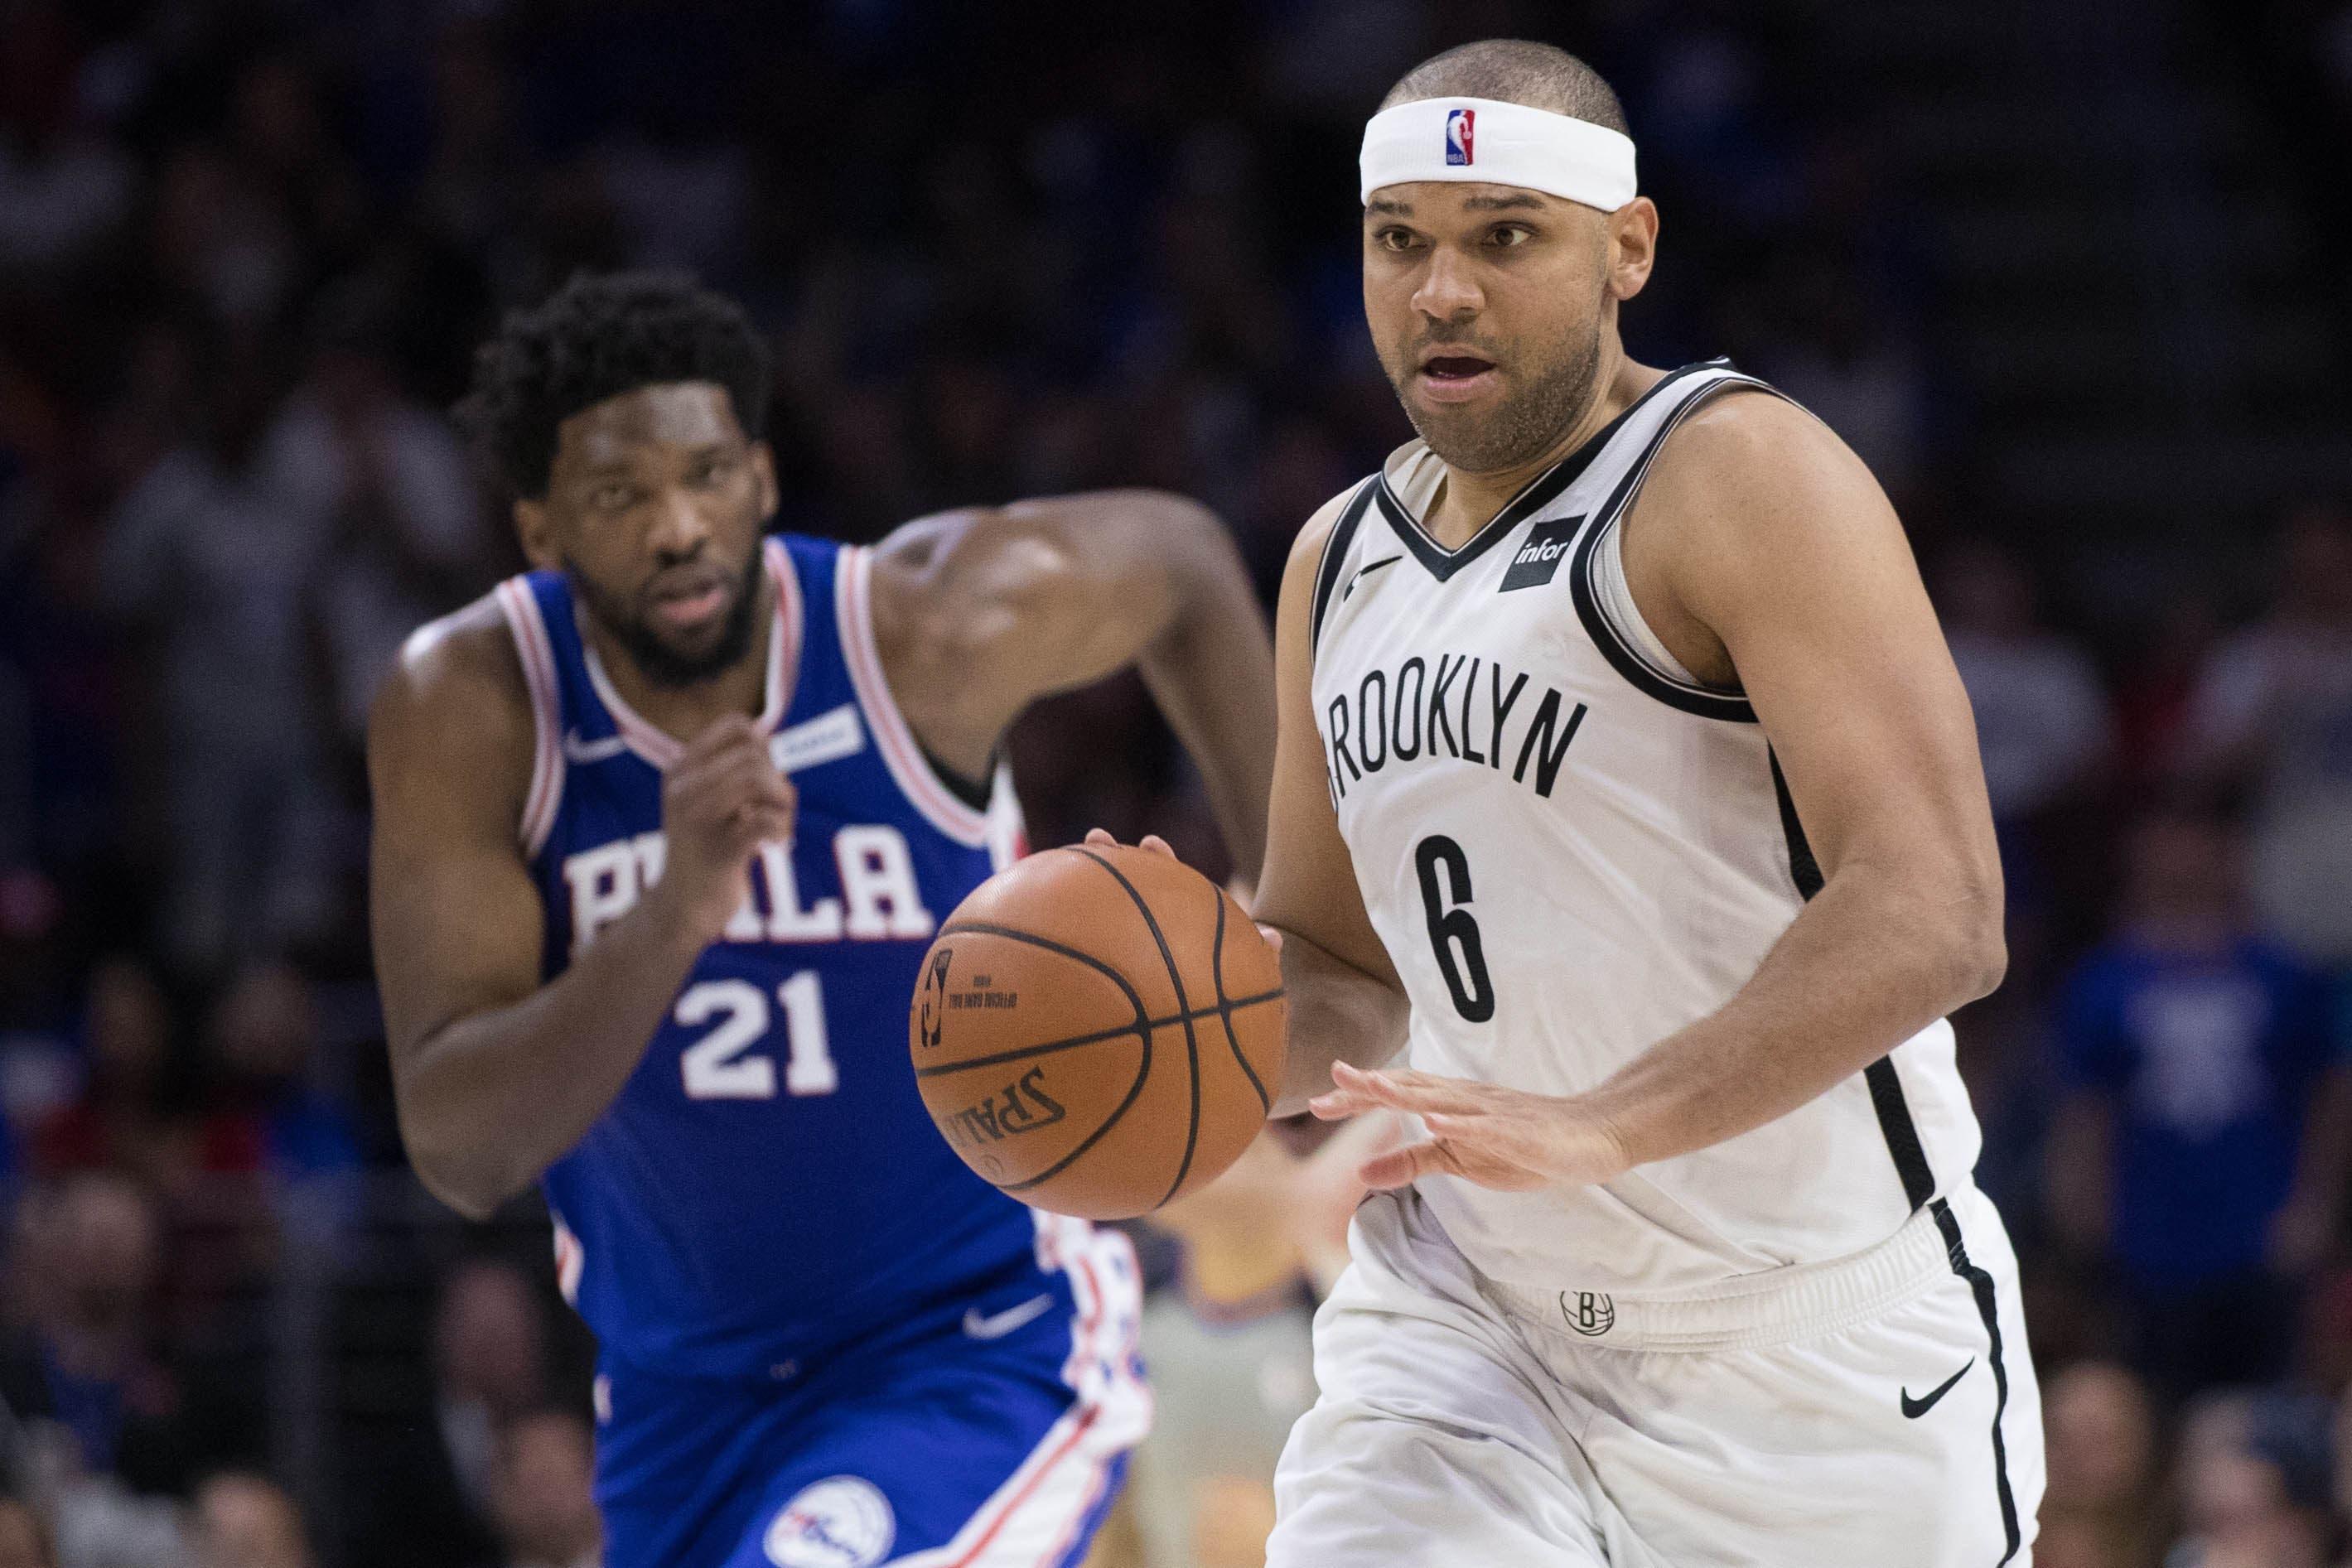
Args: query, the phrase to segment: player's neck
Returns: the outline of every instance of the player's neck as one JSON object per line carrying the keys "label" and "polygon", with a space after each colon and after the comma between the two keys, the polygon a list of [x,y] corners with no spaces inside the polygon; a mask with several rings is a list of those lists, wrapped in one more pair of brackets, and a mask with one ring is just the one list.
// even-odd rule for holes
{"label": "player's neck", "polygon": [[1580,415],[1534,459],[1506,468],[1478,474],[1448,467],[1423,521],[1424,528],[1442,548],[1454,550],[1468,541],[1532,482],[1595,436],[1662,377],[1664,372],[1631,361],[1612,336],[1603,343],[1603,371],[1594,381],[1598,391]]}
{"label": "player's neck", "polygon": [[765,705],[769,643],[775,622],[774,588],[768,571],[757,573],[753,633],[742,656],[707,680],[682,686],[655,681],[643,671],[630,653],[587,614],[580,617],[583,632],[618,696],[640,717],[683,745],[716,720],[730,714],[759,715]]}

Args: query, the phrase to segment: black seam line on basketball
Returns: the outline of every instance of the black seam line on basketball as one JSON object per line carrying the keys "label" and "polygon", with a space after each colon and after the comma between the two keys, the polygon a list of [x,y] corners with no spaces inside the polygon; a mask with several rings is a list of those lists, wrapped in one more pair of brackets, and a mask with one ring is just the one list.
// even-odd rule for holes
{"label": "black seam line on basketball", "polygon": [[1149,1078],[1152,1051],[1150,1014],[1133,987],[1116,968],[1089,955],[1050,939],[1011,928],[974,922],[958,923],[956,928],[995,936],[1053,951],[1074,959],[1107,976],[1125,993],[1136,1012],[1142,1049],[1134,1081],[1121,1102],[1088,1136],[1045,1170],[1015,1184],[993,1184],[1008,1194],[1028,1190],[1053,1178],[1087,1153],[1114,1127],[1139,1096]]}
{"label": "black seam line on basketball", "polygon": [[1946,1201],[1938,1197],[1929,1207],[1946,1245],[1951,1270],[1969,1286],[1988,1336],[1989,1358],[1996,1385],[1996,1406],[1990,1429],[1998,1496],[2006,1539],[2006,1549],[1995,1567],[2011,1561],[2021,1546],[2021,1535],[2015,1500],[2007,1472],[2005,1438],[2002,1427],[2009,1394],[1994,1280],[1969,1258],[1958,1219]]}
{"label": "black seam line on basketball", "polygon": [[1190,1075],[1190,1115],[1182,1156],[1175,1176],[1160,1203],[1171,1201],[1186,1179],[1196,1150],[1200,1113],[1200,1072],[1197,1038],[1191,1009],[1178,967],[1156,916],[1131,882],[1105,858],[1087,849],[1073,847],[1073,851],[1097,863],[1121,885],[1141,915],[1159,948],[1180,1009],[1183,1015]]}
{"label": "black seam line on basketball", "polygon": [[[1727,390],[1756,390],[1780,396],[1769,383],[1737,373],[1701,386],[1669,413],[1604,504],[1593,514],[1580,539],[1570,570],[1571,601],[1587,632],[1611,666],[1638,691],[1676,710],[1723,722],[1757,723],[1753,707],[1743,695],[1680,685],[1664,681],[1628,647],[1601,611],[1590,579],[1598,544],[1608,528],[1616,524],[1637,494],[1665,440],[1689,414]],[[1654,387],[1643,401],[1690,371],[1725,367],[1721,361],[1675,372]]]}
{"label": "black seam line on basketball", "polygon": [[[1137,1025],[1129,1024],[960,1061],[916,1068],[917,1078],[941,1077],[973,1070],[1053,1054],[1138,1033]],[[1233,999],[1225,1010],[1237,1011],[1282,998],[1286,993],[1283,988]],[[1183,1015],[1169,1014],[1145,1020],[1154,1029],[1171,1028],[1185,1020]],[[1195,1009],[1190,1016],[1196,1020],[1210,1017],[1220,1009]]]}
{"label": "black seam line on basketball", "polygon": [[1323,556],[1318,564],[1310,614],[1309,653],[1311,664],[1339,575],[1362,517],[1371,500],[1375,485],[1367,479],[1325,540]]}
{"label": "black seam line on basketball", "polygon": [[1226,895],[1212,885],[1211,892],[1216,905],[1216,922],[1212,951],[1213,980],[1217,998],[1216,1011],[1233,1055],[1261,1102],[1261,1111],[1270,1110],[1270,1099],[1263,1083],[1241,1050],[1232,1024],[1232,1014],[1235,1005],[1226,996],[1222,975],[1222,952],[1223,937],[1227,924]]}
{"label": "black seam line on basketball", "polygon": [[1728,363],[1717,359],[1682,367],[1663,377],[1601,430],[1528,485],[1459,549],[1449,551],[1436,543],[1395,495],[1387,479],[1385,466],[1376,477],[1381,507],[1393,532],[1430,573],[1442,583],[1478,558],[1578,479],[1633,413],[1667,385],[1700,371]]}

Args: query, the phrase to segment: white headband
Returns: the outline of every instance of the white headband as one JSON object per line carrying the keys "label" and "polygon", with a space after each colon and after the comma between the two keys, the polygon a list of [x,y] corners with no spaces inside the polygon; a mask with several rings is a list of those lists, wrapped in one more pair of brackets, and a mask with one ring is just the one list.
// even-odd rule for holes
{"label": "white headband", "polygon": [[1373,192],[1387,185],[1423,181],[1484,182],[1531,189],[1611,212],[1633,199],[1637,192],[1634,143],[1628,136],[1597,124],[1517,104],[1473,98],[1423,99],[1378,112],[1367,124],[1360,161],[1360,199],[1368,204]]}

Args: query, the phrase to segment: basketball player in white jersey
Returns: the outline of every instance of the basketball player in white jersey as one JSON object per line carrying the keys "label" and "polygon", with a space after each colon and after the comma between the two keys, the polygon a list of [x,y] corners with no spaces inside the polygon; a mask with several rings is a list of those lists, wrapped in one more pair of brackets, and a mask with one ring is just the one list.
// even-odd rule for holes
{"label": "basketball player in white jersey", "polygon": [[1409,73],[1367,127],[1362,153],[1364,300],[1375,345],[1420,437],[1310,521],[1290,558],[1278,617],[1280,734],[1260,919],[1281,933],[1292,1002],[1289,1103],[1331,1118],[1382,1108],[1419,1117],[1426,1138],[1370,1162],[1347,1272],[1317,1322],[1319,1403],[1297,1427],[1281,1464],[1270,1568],[1610,1564],[1616,1568],[1983,1568],[2028,1561],[2044,1469],[2011,1247],[1970,1176],[1979,1142],[1944,1015],[1994,988],[2004,967],[2000,872],[1969,710],[1895,517],[1865,467],[1812,416],[1721,361],[1664,372],[1626,357],[1618,316],[1650,276],[1659,232],[1613,93],[1581,62],[1549,47],[1498,40],[1447,52]]}

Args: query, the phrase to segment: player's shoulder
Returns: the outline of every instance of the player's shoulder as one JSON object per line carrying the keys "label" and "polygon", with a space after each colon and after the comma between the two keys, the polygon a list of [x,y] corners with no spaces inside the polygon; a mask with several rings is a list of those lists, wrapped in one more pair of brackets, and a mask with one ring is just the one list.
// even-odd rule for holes
{"label": "player's shoulder", "polygon": [[534,715],[520,653],[494,591],[419,627],[405,640],[377,693],[370,716],[369,747],[372,754],[432,737],[465,744],[466,751],[511,745],[527,755],[533,742]]}
{"label": "player's shoulder", "polygon": [[1286,585],[1292,574],[1303,574],[1311,579],[1343,520],[1375,476],[1370,475],[1333,496],[1314,512],[1295,537],[1286,560]]}
{"label": "player's shoulder", "polygon": [[1869,481],[1865,465],[1825,423],[1788,395],[1763,382],[1745,379],[1722,382],[1673,425],[1659,448],[1644,491],[1673,491],[1687,484],[1718,492],[1724,487],[1784,488],[1791,483]]}

